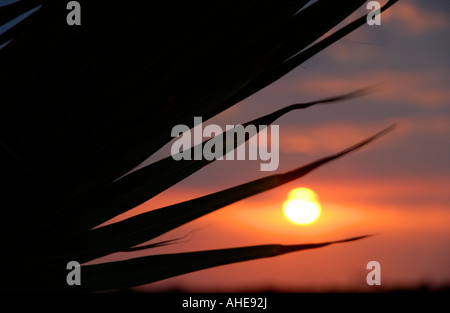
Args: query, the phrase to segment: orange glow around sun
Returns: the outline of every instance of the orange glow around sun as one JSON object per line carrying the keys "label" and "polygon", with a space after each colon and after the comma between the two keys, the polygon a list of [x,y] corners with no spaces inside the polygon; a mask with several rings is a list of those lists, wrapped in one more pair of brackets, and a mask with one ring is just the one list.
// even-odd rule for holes
{"label": "orange glow around sun", "polygon": [[321,206],[317,194],[309,188],[297,188],[289,192],[287,200],[283,203],[283,212],[286,218],[292,223],[300,225],[307,225],[312,223],[317,220],[321,213]]}

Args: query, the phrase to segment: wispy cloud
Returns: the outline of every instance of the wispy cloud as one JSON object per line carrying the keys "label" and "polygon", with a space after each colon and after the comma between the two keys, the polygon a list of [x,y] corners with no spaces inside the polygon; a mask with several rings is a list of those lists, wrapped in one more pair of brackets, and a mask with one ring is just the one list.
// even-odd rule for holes
{"label": "wispy cloud", "polygon": [[449,80],[448,74],[441,70],[413,71],[406,71],[382,70],[381,71],[368,73],[356,74],[346,77],[336,77],[317,75],[309,75],[307,79],[295,82],[297,88],[301,88],[302,94],[310,94],[323,93],[324,90],[333,94],[338,94],[345,90],[351,90],[372,84],[382,83],[379,92],[372,94],[371,98],[387,101],[404,102],[402,103],[412,104],[423,107],[436,107],[448,105],[450,101],[450,91],[443,83]]}
{"label": "wispy cloud", "polygon": [[303,125],[301,131],[296,127],[292,127],[282,130],[280,138],[280,150],[285,153],[292,154],[301,153],[310,156],[318,156],[336,152],[348,146],[364,139],[364,134],[370,135],[379,130],[380,126],[375,124],[372,125],[359,123],[339,122],[332,123],[328,122],[324,124],[317,124],[313,126],[306,127]]}
{"label": "wispy cloud", "polygon": [[[339,151],[344,148],[363,139],[365,133],[369,135],[379,130],[380,126],[378,122],[369,123],[343,121],[332,123],[328,122],[324,124],[317,124],[310,126],[301,125],[301,127],[291,126],[282,130],[279,143],[280,149],[283,153],[292,154],[302,154],[315,157]],[[423,117],[418,116],[412,117],[396,118],[390,122],[398,124],[396,131],[396,136],[388,136],[382,141],[373,146],[366,147],[365,149],[378,149],[382,146],[389,147],[395,149],[406,136],[414,136],[418,134],[436,136],[447,136],[450,132],[450,121],[446,116]]]}
{"label": "wispy cloud", "polygon": [[399,23],[402,32],[409,35],[421,35],[428,32],[441,29],[444,29],[450,26],[450,19],[445,13],[439,12],[426,11],[412,3],[403,1],[398,3],[384,13],[383,18],[383,22],[392,23]]}

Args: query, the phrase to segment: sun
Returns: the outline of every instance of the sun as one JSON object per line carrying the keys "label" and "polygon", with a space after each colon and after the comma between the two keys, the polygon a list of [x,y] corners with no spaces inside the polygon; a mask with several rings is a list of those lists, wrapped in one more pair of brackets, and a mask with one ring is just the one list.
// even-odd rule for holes
{"label": "sun", "polygon": [[321,206],[317,194],[309,188],[296,188],[291,191],[288,195],[287,199],[283,205],[283,212],[286,218],[292,223],[300,225],[307,225],[312,223],[316,221],[319,217],[321,213]]}

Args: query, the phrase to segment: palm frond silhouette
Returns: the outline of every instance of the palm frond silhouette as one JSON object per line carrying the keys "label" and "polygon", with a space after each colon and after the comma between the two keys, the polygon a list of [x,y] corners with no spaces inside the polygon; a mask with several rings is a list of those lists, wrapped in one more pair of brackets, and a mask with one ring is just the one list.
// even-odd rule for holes
{"label": "palm frond silhouette", "polygon": [[[305,175],[316,168],[362,147],[387,132],[389,128],[343,151],[284,173],[269,176],[209,195],[155,210],[103,227],[97,226],[147,201],[213,161],[197,160],[174,161],[170,156],[127,175],[130,171],[171,140],[171,128],[179,123],[192,126],[194,115],[206,120],[220,113],[273,82],[366,22],[366,15],[321,39],[321,38],[367,1],[359,0],[277,1],[120,1],[79,1],[82,8],[82,26],[68,26],[66,22],[67,9],[65,1],[47,0],[20,0],[0,8],[0,24],[5,24],[24,13],[37,8],[33,14],[0,35],[0,103],[0,153],[2,157],[0,183],[2,258],[2,286],[11,290],[21,290],[32,277],[42,290],[93,291],[132,287],[211,267],[325,246],[340,241],[287,246],[268,245],[165,255],[153,255],[129,260],[82,266],[82,285],[73,287],[66,284],[66,264],[73,260],[84,263],[118,251],[125,251],[229,204],[276,187]],[[295,104],[249,123],[269,124],[290,111],[321,103],[335,102],[358,96],[365,91],[358,91],[336,97],[303,104]],[[388,1],[383,10],[397,2]],[[349,242],[363,237],[344,239]]]}

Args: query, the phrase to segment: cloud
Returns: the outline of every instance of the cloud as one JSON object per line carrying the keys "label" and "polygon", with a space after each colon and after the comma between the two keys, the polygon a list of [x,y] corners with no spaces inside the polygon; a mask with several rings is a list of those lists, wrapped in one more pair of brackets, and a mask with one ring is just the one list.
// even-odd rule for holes
{"label": "cloud", "polygon": [[[287,154],[302,154],[315,157],[339,151],[375,133],[381,129],[379,123],[363,123],[344,121],[346,122],[339,122],[319,124],[307,127],[304,124],[300,129],[294,126],[281,129],[279,142],[280,151]],[[399,141],[404,140],[408,136],[414,136],[418,134],[436,136],[448,136],[450,133],[450,121],[446,116],[424,117],[411,117],[397,118],[393,120],[398,126],[395,132],[397,136],[388,136],[376,145],[377,150],[382,145],[386,147],[390,147],[395,149],[399,145]],[[372,149],[370,145],[365,149]]]}
{"label": "cloud", "polygon": [[303,125],[301,131],[295,127],[284,129],[280,132],[280,150],[285,153],[290,154],[294,154],[301,153],[310,156],[318,156],[330,153],[334,153],[360,141],[380,130],[379,125],[372,125],[357,123],[339,122],[314,125],[306,128]]}
{"label": "cloud", "polygon": [[331,94],[340,94],[343,92],[353,90],[373,84],[382,83],[378,92],[374,93],[371,98],[383,101],[393,101],[416,105],[422,107],[441,107],[449,104],[450,100],[450,91],[445,86],[449,79],[446,73],[440,70],[414,71],[406,71],[380,70],[380,71],[369,73],[355,74],[350,77],[335,77],[319,75],[309,75],[307,79],[302,79],[295,82],[296,87],[300,89],[303,94],[323,94],[324,91]]}
{"label": "cloud", "polygon": [[397,120],[401,127],[402,128],[398,130],[403,134],[418,134],[435,135],[433,136],[442,135],[450,135],[450,121],[447,117],[443,116],[436,116],[434,117],[420,117],[397,119]]}
{"label": "cloud", "polygon": [[395,4],[393,7],[383,13],[382,18],[382,23],[386,21],[389,23],[394,23],[398,22],[400,25],[401,32],[411,35],[421,35],[428,32],[436,30],[444,29],[450,26],[450,21],[446,13],[426,11],[411,3],[403,1]]}

